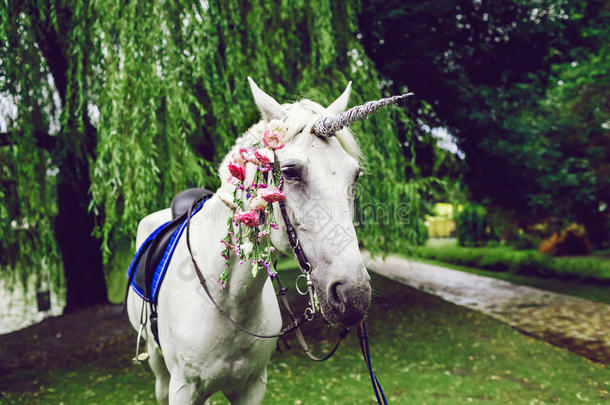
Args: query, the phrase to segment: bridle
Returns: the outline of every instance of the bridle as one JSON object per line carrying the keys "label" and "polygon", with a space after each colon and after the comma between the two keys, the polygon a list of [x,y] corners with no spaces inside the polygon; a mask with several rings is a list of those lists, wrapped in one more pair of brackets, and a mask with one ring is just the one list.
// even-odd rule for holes
{"label": "bridle", "polygon": [[[317,305],[311,277],[312,267],[299,241],[297,233],[288,216],[284,200],[278,202],[290,245],[294,253],[302,273],[299,277],[305,277],[307,284],[307,289],[303,291],[296,287],[300,295],[308,295],[308,305],[300,316],[296,317],[290,306],[286,295],[287,289],[282,284],[278,274],[269,277],[278,284],[278,290],[276,294],[280,299],[290,318],[290,322],[277,334],[265,335],[253,332],[245,328],[233,319],[226,311],[222,309],[213,297],[192,251],[190,240],[190,223],[193,209],[206,199],[202,196],[194,201],[188,209],[186,228],[186,242],[188,251],[200,284],[208,297],[221,315],[240,331],[251,336],[263,339],[282,338],[287,334],[294,331],[298,342],[307,357],[314,361],[324,361],[330,358],[337,350],[342,340],[346,337],[350,330],[349,328],[342,329],[335,345],[329,353],[322,357],[318,357],[312,354],[299,326],[314,319]],[[282,189],[284,179],[281,175],[278,189]]]}
{"label": "bridle", "polygon": [[[233,325],[242,332],[251,336],[264,339],[277,338],[282,338],[287,334],[294,331],[298,342],[306,356],[311,360],[319,362],[327,360],[334,355],[343,339],[347,336],[350,330],[349,328],[342,329],[334,346],[330,352],[322,357],[317,357],[310,351],[300,327],[304,323],[313,320],[317,305],[311,277],[312,267],[299,241],[297,233],[288,216],[284,200],[278,202],[290,245],[294,253],[302,273],[299,277],[305,277],[307,284],[307,291],[301,291],[297,284],[296,288],[300,295],[309,295],[308,305],[303,313],[297,318],[291,308],[286,296],[287,288],[283,287],[277,272],[270,278],[278,283],[278,290],[276,294],[282,302],[290,318],[290,322],[278,334],[264,335],[247,330],[234,320],[220,307],[211,294],[201,271],[192,252],[190,241],[190,221],[193,208],[206,199],[202,196],[193,202],[188,210],[187,219],[186,239],[187,247],[199,281],[207,295],[218,311]],[[357,333],[362,353],[369,372],[371,381],[378,404],[387,405],[387,401],[380,384],[373,370],[369,351],[368,338],[364,321],[358,325]],[[282,189],[284,179],[281,175],[278,189]]]}

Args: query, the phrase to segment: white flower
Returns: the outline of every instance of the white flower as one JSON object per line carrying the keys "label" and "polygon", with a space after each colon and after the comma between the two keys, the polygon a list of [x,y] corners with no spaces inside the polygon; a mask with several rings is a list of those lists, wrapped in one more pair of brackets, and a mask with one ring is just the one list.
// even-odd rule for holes
{"label": "white flower", "polygon": [[262,197],[258,196],[253,199],[252,200],[250,204],[250,209],[253,210],[257,211],[261,211],[266,209],[268,203]]}
{"label": "white flower", "polygon": [[278,120],[271,120],[267,125],[262,140],[265,145],[269,148],[274,149],[280,149],[284,147],[285,143],[285,138],[288,132],[288,125]]}
{"label": "white flower", "polygon": [[254,164],[250,162],[249,161],[246,165],[246,170],[245,175],[244,184],[247,188],[251,187],[254,181],[255,176],[257,172],[257,166]]}
{"label": "white flower", "polygon": [[241,247],[243,252],[245,256],[248,256],[252,251],[254,246],[253,245],[250,241],[247,240],[243,242]]}
{"label": "white flower", "polygon": [[231,209],[235,209],[236,207],[233,195],[225,192],[219,192],[218,195],[219,199],[226,205]]}
{"label": "white flower", "polygon": [[245,164],[246,162],[239,151],[238,152],[234,152],[232,155],[233,162],[239,164]]}

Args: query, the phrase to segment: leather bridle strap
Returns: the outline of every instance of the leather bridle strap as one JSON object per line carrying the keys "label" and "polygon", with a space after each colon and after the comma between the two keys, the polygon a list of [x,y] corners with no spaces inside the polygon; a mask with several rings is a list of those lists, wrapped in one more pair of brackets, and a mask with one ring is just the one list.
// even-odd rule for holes
{"label": "leather bridle strap", "polygon": [[[308,281],[308,292],[310,299],[311,311],[311,317],[315,312],[315,304],[313,296],[314,293],[311,285],[310,276],[312,269],[311,265],[300,244],[297,233],[288,216],[284,200],[278,202],[280,210],[287,234],[290,246],[292,248],[300,268],[305,275]],[[300,327],[295,328],[295,334],[298,342],[307,357],[314,361],[324,361],[330,358],[337,350],[342,340],[346,337],[349,332],[349,328],[346,328],[341,331],[338,339],[334,347],[328,354],[321,358],[316,357],[310,351]],[[284,177],[282,176],[279,181],[278,188],[282,191],[284,182]],[[289,311],[290,317],[294,316]],[[286,298],[282,296],[284,300]]]}
{"label": "leather bridle strap", "polygon": [[[216,308],[231,324],[244,333],[259,338],[276,338],[281,337],[294,330],[298,342],[307,357],[314,361],[324,361],[330,358],[337,350],[341,342],[349,332],[349,328],[342,330],[338,339],[334,347],[328,354],[321,358],[312,354],[306,342],[300,326],[311,319],[306,312],[298,318],[296,318],[285,295],[286,290],[282,286],[277,274],[271,278],[277,278],[279,289],[278,295],[288,313],[291,320],[289,324],[281,330],[279,334],[264,335],[252,332],[244,328],[219,306],[210,293],[207,283],[197,263],[191,248],[190,237],[190,224],[193,208],[205,200],[204,195],[195,200],[188,208],[186,228],[186,240],[187,248],[197,276],[202,287],[210,300]],[[282,200],[280,207],[290,243],[294,251],[302,271],[307,274],[311,271],[311,267],[301,247],[295,230],[287,215],[285,206]],[[310,288],[310,303],[314,306],[311,286],[307,286]],[[283,177],[280,182],[280,188],[283,183]]]}
{"label": "leather bridle strap", "polygon": [[[304,315],[296,319],[291,315],[291,322],[277,334],[267,335],[257,334],[246,329],[231,318],[229,314],[224,311],[213,298],[210,292],[205,279],[193,255],[190,240],[190,220],[193,207],[200,203],[204,198],[200,196],[193,204],[189,206],[187,218],[186,241],[187,247],[199,281],[206,294],[218,311],[232,324],[241,331],[249,335],[259,338],[275,338],[280,337],[297,328],[307,320]],[[283,301],[285,306],[289,305],[285,297]],[[287,306],[287,308],[291,314],[292,312]]]}
{"label": "leather bridle strap", "polygon": [[[305,273],[311,273],[311,265],[308,260],[302,248],[300,243],[295,229],[288,217],[284,201],[279,201],[279,205],[281,213],[285,226],[290,246],[293,250],[296,258],[302,271]],[[283,176],[280,180],[279,188],[282,189],[283,183]]]}

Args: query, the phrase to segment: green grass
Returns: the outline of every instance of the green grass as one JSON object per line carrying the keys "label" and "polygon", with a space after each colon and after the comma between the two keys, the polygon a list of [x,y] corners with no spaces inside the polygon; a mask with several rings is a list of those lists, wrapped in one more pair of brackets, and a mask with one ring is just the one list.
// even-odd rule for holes
{"label": "green grass", "polygon": [[470,248],[446,245],[426,246],[417,249],[417,257],[481,269],[499,272],[507,272],[519,275],[546,277],[551,277],[568,280],[584,280],[600,282],[606,285],[610,284],[610,259],[598,256],[576,257],[552,257],[542,254],[535,250],[515,250],[509,246]]}
{"label": "green grass", "polygon": [[[375,297],[367,323],[369,331],[372,359],[380,381],[391,404],[527,404],[556,402],[568,404],[586,402],[593,404],[606,403],[610,398],[610,373],[605,366],[597,364],[536,339],[521,334],[506,325],[472,311],[461,308],[376,275],[372,275]],[[153,378],[147,367],[133,366],[129,360],[133,349],[131,341],[95,361],[85,361],[43,372],[21,371],[1,377],[15,387],[36,379],[43,387],[35,392],[5,392],[4,403],[67,404],[153,404]],[[269,382],[264,404],[374,404],[373,393],[356,339],[352,332],[333,359],[323,363],[311,363],[300,353],[294,341],[292,351],[275,354],[269,367]],[[327,349],[334,331],[320,324],[306,326],[308,337],[318,353]],[[292,285],[296,271],[282,271],[284,285]],[[227,404],[220,394],[212,399],[213,404]]]}

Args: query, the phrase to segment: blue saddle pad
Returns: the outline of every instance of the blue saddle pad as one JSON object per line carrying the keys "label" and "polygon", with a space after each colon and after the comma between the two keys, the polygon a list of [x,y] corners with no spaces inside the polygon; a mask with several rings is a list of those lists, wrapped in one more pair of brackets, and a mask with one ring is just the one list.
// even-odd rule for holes
{"label": "blue saddle pad", "polygon": [[[160,287],[178,242],[186,227],[187,220],[185,217],[181,222],[169,221],[158,227],[144,242],[137,251],[128,268],[127,273],[127,279],[133,291],[146,301],[152,301],[156,305]],[[146,266],[139,265],[145,261],[150,260],[154,262],[160,259],[149,257],[154,253],[159,251],[163,252],[159,262],[154,268],[150,286],[146,289],[145,282],[146,278],[144,274]],[[155,248],[155,252],[151,252],[151,246],[156,242],[160,242],[156,239],[164,237],[164,230],[169,227],[175,227],[175,229],[166,243],[165,247]],[[197,213],[203,206],[206,201],[202,201],[191,213],[191,217]]]}

